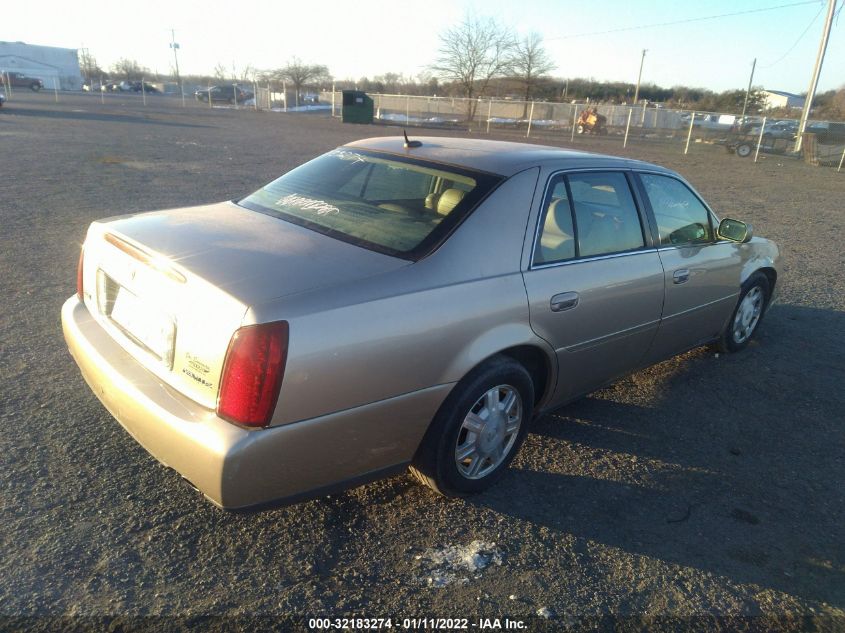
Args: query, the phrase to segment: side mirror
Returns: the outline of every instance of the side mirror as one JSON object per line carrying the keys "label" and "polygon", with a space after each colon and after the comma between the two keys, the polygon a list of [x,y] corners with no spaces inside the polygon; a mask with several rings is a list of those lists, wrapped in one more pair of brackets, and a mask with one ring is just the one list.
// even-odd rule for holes
{"label": "side mirror", "polygon": [[751,224],[747,224],[741,221],[727,218],[721,221],[717,230],[717,235],[719,238],[741,243],[747,243],[753,238],[753,229]]}

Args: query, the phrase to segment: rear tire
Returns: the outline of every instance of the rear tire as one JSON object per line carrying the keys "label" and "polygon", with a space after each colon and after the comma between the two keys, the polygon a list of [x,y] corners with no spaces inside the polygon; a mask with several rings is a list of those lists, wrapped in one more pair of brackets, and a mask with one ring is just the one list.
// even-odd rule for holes
{"label": "rear tire", "polygon": [[716,344],[718,350],[725,353],[731,353],[740,351],[746,347],[758,329],[765,313],[771,293],[770,285],[767,277],[761,272],[756,272],[744,283],[736,306],[726,327]]}
{"label": "rear tire", "polygon": [[40,91],[41,87],[39,84],[35,83],[32,83],[30,87],[32,91],[36,92]]}
{"label": "rear tire", "polygon": [[530,374],[522,365],[509,358],[500,356],[492,358],[474,370],[458,383],[440,408],[413,459],[410,471],[419,481],[441,495],[452,497],[478,493],[488,488],[499,479],[518,451],[524,439],[533,413],[534,387]]}

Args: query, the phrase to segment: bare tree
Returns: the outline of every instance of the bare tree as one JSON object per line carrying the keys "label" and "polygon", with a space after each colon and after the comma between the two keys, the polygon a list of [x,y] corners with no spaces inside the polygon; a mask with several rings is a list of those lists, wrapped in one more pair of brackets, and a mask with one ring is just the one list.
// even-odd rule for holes
{"label": "bare tree", "polygon": [[527,115],[528,102],[532,98],[534,89],[539,78],[553,70],[556,66],[550,58],[542,45],[542,36],[536,32],[531,32],[516,44],[512,58],[512,72],[522,83],[524,90],[524,98],[525,102],[523,118]]}
{"label": "bare tree", "polygon": [[246,83],[254,81],[256,77],[256,69],[250,64],[248,64],[242,68],[239,74],[239,79],[242,83]]}
{"label": "bare tree", "polygon": [[449,29],[440,35],[440,47],[437,60],[431,69],[443,79],[457,83],[469,100],[467,111],[468,120],[472,121],[475,115],[476,103],[474,99],[485,94],[491,80],[495,77],[506,75],[510,69],[511,57],[516,42],[512,31],[492,19],[466,16],[461,24]]}
{"label": "bare tree", "polygon": [[214,72],[214,77],[219,81],[225,81],[227,77],[227,68],[223,63],[219,62],[215,65]]}
{"label": "bare tree", "polygon": [[310,64],[305,64],[297,57],[293,57],[286,66],[271,73],[275,79],[290,81],[293,85],[298,98],[302,89],[305,85],[312,82],[325,81],[331,80],[331,76],[326,65]]}
{"label": "bare tree", "polygon": [[150,70],[142,66],[135,60],[122,58],[111,66],[111,72],[117,75],[125,76],[127,81],[135,81],[143,79],[144,76],[150,74]]}
{"label": "bare tree", "polygon": [[85,78],[89,83],[93,83],[95,78],[100,79],[105,72],[99,66],[96,60],[89,50],[84,48],[79,50],[79,60],[80,68]]}

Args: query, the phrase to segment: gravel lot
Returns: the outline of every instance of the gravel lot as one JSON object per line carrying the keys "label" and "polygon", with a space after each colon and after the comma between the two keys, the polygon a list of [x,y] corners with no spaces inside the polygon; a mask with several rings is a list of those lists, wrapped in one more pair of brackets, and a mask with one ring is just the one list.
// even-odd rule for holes
{"label": "gravel lot", "polygon": [[88,223],[104,216],[222,200],[248,193],[291,167],[351,139],[402,132],[399,128],[345,125],[324,115],[288,115],[176,106],[176,100],[110,95],[102,106],[98,97],[18,93],[0,111],[0,297],[0,378],[4,387],[0,399],[0,629],[102,629],[113,616],[112,630],[306,627],[306,616],[405,618],[520,618],[529,627],[630,629],[692,627],[710,630],[845,629],[845,431],[845,257],[838,241],[845,230],[845,175],[772,155],[755,164],[713,147],[695,146],[686,157],[678,147],[638,141],[623,150],[618,139],[577,139],[575,146],[655,161],[684,173],[720,213],[751,221],[759,234],[776,239],[783,253],[780,305],[770,312],[756,341],[743,353],[727,357],[702,348],[650,368],[537,421],[511,471],[492,491],[468,500],[443,500],[403,475],[336,495],[261,513],[242,514],[219,511],[137,445],[90,393],[66,349],[58,320],[61,303],[74,292],[77,252]]}

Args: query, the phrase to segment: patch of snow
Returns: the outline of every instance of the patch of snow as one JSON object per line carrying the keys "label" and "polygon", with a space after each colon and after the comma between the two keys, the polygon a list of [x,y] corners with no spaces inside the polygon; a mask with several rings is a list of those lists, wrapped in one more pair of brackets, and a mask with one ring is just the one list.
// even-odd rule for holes
{"label": "patch of snow", "polygon": [[503,553],[494,543],[479,540],[475,540],[467,545],[448,545],[439,549],[428,549],[421,555],[415,557],[425,569],[427,574],[426,582],[430,586],[440,588],[453,583],[465,584],[469,582],[468,575],[472,575],[476,578],[480,577],[479,573],[491,565],[501,566],[503,562]]}

